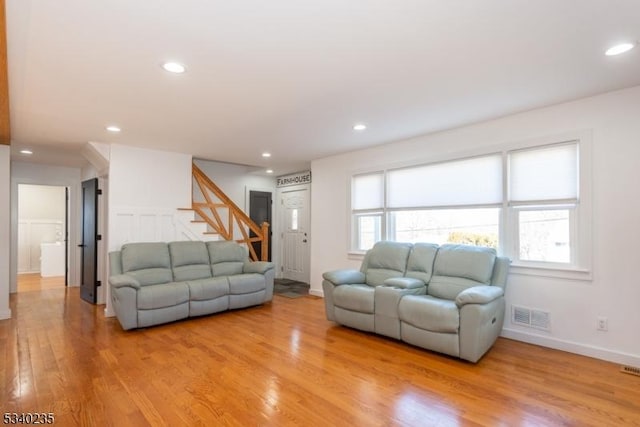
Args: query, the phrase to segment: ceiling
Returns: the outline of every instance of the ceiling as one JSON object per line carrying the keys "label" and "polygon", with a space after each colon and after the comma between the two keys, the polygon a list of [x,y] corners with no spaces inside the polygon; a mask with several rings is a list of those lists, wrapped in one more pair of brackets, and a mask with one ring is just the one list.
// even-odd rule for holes
{"label": "ceiling", "polygon": [[[80,150],[89,141],[121,144],[187,153],[199,158],[257,166],[256,170],[273,169],[276,175],[307,169],[312,159],[399,140],[621,88],[640,85],[640,47],[620,56],[606,57],[603,52],[614,43],[640,39],[640,0],[314,0],[180,0],[133,1],[129,0],[6,0],[12,151],[13,158],[25,160],[18,151],[30,147],[35,153],[27,160],[70,165],[81,164]],[[167,73],[160,67],[168,59],[186,64],[187,71],[179,75]],[[104,129],[110,123],[123,129],[116,135]],[[360,121],[369,127],[358,133],[351,128]],[[270,159],[261,158],[262,151],[273,153]]]}

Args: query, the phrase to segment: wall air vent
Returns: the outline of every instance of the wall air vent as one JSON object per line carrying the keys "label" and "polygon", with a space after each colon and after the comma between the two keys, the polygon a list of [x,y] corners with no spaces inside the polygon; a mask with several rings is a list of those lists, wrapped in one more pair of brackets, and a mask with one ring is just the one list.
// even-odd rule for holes
{"label": "wall air vent", "polygon": [[532,309],[524,307],[512,305],[512,315],[511,320],[513,324],[548,331],[550,330],[550,313],[545,311]]}
{"label": "wall air vent", "polygon": [[512,323],[525,326],[530,326],[531,322],[531,311],[522,307],[512,306]]}

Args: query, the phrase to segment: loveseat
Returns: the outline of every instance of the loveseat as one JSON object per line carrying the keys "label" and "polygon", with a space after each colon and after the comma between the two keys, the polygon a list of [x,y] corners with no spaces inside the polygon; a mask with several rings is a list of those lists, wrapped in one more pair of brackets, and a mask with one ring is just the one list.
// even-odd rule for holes
{"label": "loveseat", "polygon": [[491,348],[501,331],[505,313],[504,291],[510,260],[498,256],[493,248],[453,244],[438,245],[426,243],[377,242],[365,255],[360,270],[335,270],[323,274],[323,291],[327,319],[342,325],[394,338],[427,349],[461,358],[475,363]]}
{"label": "loveseat", "polygon": [[123,329],[141,328],[186,318],[257,305],[272,300],[275,270],[272,262],[249,261],[247,249],[233,241],[179,241],[167,243],[126,243],[120,250],[109,253],[111,298],[116,315]]}

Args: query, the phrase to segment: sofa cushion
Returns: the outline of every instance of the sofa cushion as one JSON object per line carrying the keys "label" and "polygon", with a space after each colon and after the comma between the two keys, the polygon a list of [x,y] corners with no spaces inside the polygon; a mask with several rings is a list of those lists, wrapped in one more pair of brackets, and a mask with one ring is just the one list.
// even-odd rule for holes
{"label": "sofa cushion", "polygon": [[170,256],[167,243],[157,242],[137,242],[135,243],[127,243],[122,246],[121,253],[123,273],[150,268],[171,268]]}
{"label": "sofa cushion", "polygon": [[433,275],[459,277],[469,279],[484,284],[489,284],[492,275],[496,254],[496,250],[492,248],[466,245],[446,244],[440,247],[436,256]]}
{"label": "sofa cushion", "polygon": [[213,276],[220,276],[242,274],[244,263],[248,258],[248,250],[244,247],[233,241],[213,241],[207,243],[207,247],[209,254],[209,259]]}
{"label": "sofa cushion", "polygon": [[122,268],[123,273],[129,274],[139,281],[141,286],[153,285],[163,283],[170,283],[173,279],[169,252],[167,243],[155,243],[140,242],[136,243],[128,243],[123,245],[121,250]]}
{"label": "sofa cushion", "polygon": [[434,260],[439,248],[437,244],[423,243],[415,243],[410,253],[408,258],[406,272],[405,276],[423,281],[425,283],[429,283],[433,273]]}
{"label": "sofa cushion", "polygon": [[249,274],[239,274],[228,276],[227,278],[229,282],[229,294],[234,295],[247,294],[267,289],[264,276],[256,273],[251,273]]}
{"label": "sofa cushion", "polygon": [[366,283],[371,286],[382,286],[385,280],[394,277],[403,277],[407,264],[407,259],[413,244],[383,241],[376,243],[372,249],[368,251],[363,263],[363,267],[366,278]]}
{"label": "sofa cushion", "polygon": [[189,301],[189,288],[187,284],[182,281],[177,283],[170,283],[145,286],[139,289],[137,295],[137,308],[144,310],[175,306]]}
{"label": "sofa cushion", "polygon": [[205,242],[199,241],[180,241],[169,243],[169,248],[173,273],[173,279],[176,281],[183,281],[207,278],[212,276],[211,268],[209,258],[209,254]]}
{"label": "sofa cushion", "polygon": [[449,300],[455,300],[459,293],[469,288],[480,285],[484,285],[485,284],[464,278],[447,276],[433,276],[427,288],[427,294],[437,298]]}
{"label": "sofa cushion", "polygon": [[398,308],[398,313],[400,320],[420,329],[441,333],[458,333],[459,323],[459,312],[455,302],[436,298],[429,296],[410,296],[403,297],[400,301]]}
{"label": "sofa cushion", "polygon": [[375,287],[364,285],[340,285],[335,288],[333,292],[333,297],[335,306],[348,310],[363,313],[374,314],[374,303]]}
{"label": "sofa cushion", "polygon": [[189,287],[191,301],[201,301],[213,299],[230,294],[229,293],[229,283],[227,277],[210,277],[212,278],[199,279],[201,280],[188,281],[187,284]]}

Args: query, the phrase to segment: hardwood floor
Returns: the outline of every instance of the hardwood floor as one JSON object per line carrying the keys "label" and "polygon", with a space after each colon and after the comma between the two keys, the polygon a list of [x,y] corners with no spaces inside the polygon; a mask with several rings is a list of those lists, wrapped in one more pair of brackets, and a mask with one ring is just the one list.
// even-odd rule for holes
{"label": "hardwood floor", "polygon": [[124,333],[115,318],[104,318],[104,306],[93,306],[80,300],[78,287],[15,294],[11,296],[12,319],[0,321],[0,405],[3,412],[54,412],[57,425],[139,426],[224,425],[376,426],[399,425],[440,426],[480,425],[527,426],[607,426],[640,425],[640,377],[620,373],[618,365],[500,338],[492,350],[476,365],[415,348],[396,341],[334,325],[324,319],[323,300],[311,296],[293,299],[276,296],[271,304]]}
{"label": "hardwood floor", "polygon": [[24,274],[19,274],[17,278],[17,292],[26,292],[39,291],[49,289],[61,289],[65,287],[65,276],[55,277],[43,277],[38,273],[26,273]]}

